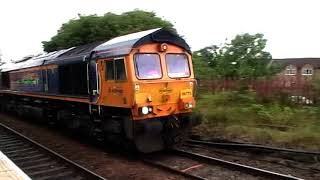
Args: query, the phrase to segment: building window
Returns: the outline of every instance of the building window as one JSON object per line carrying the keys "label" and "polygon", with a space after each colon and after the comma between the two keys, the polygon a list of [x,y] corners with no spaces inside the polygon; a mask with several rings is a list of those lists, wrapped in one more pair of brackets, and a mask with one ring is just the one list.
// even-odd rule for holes
{"label": "building window", "polygon": [[296,75],[297,71],[297,68],[293,65],[288,65],[286,68],[285,75]]}
{"label": "building window", "polygon": [[313,73],[313,68],[311,67],[305,67],[303,68],[302,69],[302,75],[312,75]]}

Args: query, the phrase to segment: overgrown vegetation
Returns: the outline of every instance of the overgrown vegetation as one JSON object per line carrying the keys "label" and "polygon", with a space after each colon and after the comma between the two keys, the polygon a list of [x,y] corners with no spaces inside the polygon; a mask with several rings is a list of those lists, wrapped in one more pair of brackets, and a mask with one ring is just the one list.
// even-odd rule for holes
{"label": "overgrown vegetation", "polygon": [[214,94],[208,93],[204,93],[198,98],[197,109],[203,116],[203,122],[200,126],[196,128],[196,132],[203,134],[212,138],[218,137],[225,138],[232,140],[248,141],[250,142],[295,148],[299,148],[311,150],[320,150],[320,119],[320,107],[286,105],[279,101],[261,102],[256,98],[256,94],[253,92],[245,91],[243,92],[222,92]]}
{"label": "overgrown vegetation", "polygon": [[[203,122],[200,126],[196,128],[196,132],[210,138],[222,138],[264,144],[320,151],[320,119],[320,107],[314,106],[302,106],[308,98],[301,95],[291,95],[286,91],[274,91],[269,93],[269,88],[257,86],[254,93],[251,83],[261,79],[270,80],[272,76],[279,72],[280,68],[276,65],[271,63],[271,54],[265,50],[267,40],[260,34],[246,34],[238,35],[228,43],[221,46],[209,46],[193,53],[194,70],[197,78],[201,80],[222,81],[211,91],[201,92],[198,98],[197,105],[197,113],[201,114]],[[320,92],[320,80],[315,80],[312,89],[314,97]],[[228,87],[228,81],[225,80],[232,80],[235,88]],[[319,99],[314,99],[313,104],[318,103]]]}

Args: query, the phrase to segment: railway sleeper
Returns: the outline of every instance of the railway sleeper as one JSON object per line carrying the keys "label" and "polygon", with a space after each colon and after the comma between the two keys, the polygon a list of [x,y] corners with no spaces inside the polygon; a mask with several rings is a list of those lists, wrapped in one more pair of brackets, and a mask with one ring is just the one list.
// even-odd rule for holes
{"label": "railway sleeper", "polygon": [[29,147],[27,148],[21,149],[17,149],[8,151],[2,150],[5,154],[10,156],[12,154],[20,153],[27,152],[31,150],[33,150],[33,148]]}
{"label": "railway sleeper", "polygon": [[35,150],[33,151],[29,151],[22,154],[14,154],[8,155],[9,158],[13,158],[26,156],[30,156],[35,155],[41,153],[39,151]]}
{"label": "railway sleeper", "polygon": [[44,158],[40,158],[32,161],[26,161],[19,163],[16,164],[23,169],[23,168],[33,165],[37,163],[45,163],[53,160],[49,159],[51,158],[45,157]]}
{"label": "railway sleeper", "polygon": [[12,151],[17,150],[18,150],[22,148],[29,148],[29,146],[32,150],[32,146],[31,148],[30,146],[26,144],[22,144],[21,146],[17,146],[5,147],[1,147],[2,151],[4,152],[14,150]]}
{"label": "railway sleeper", "polygon": [[24,168],[25,171],[36,169],[39,169],[51,167],[57,165],[57,162],[55,161],[53,161],[51,162],[39,164],[37,164],[30,166]]}
{"label": "railway sleeper", "polygon": [[22,142],[16,139],[9,139],[9,142],[8,140],[0,141],[0,147],[5,146],[3,145],[7,145],[14,144]]}
{"label": "railway sleeper", "polygon": [[66,172],[62,172],[51,175],[42,176],[37,178],[37,180],[42,180],[57,179],[61,179],[76,180],[81,180],[85,178],[76,175],[69,171],[64,171]]}
{"label": "railway sleeper", "polygon": [[19,157],[11,158],[13,161],[17,163],[26,161],[33,160],[43,157],[45,156],[42,154],[37,154],[35,155],[30,155],[22,157]]}
{"label": "railway sleeper", "polygon": [[[49,174],[55,174],[61,172],[66,171],[67,168],[64,166],[58,166],[53,168],[41,170],[40,171],[38,170],[27,172],[26,173],[31,177],[35,179],[42,176]],[[73,172],[69,170],[67,171],[71,172],[70,175]]]}

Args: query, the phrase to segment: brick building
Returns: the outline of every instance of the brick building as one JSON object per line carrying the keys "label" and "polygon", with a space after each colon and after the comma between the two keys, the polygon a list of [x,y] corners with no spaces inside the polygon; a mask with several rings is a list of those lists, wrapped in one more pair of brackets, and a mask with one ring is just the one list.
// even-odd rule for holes
{"label": "brick building", "polygon": [[272,62],[277,64],[281,67],[281,71],[282,72],[278,73],[278,78],[289,83],[291,83],[286,85],[286,86],[290,86],[298,82],[305,81],[311,81],[317,78],[320,78],[320,58],[288,58],[284,59],[273,59]]}

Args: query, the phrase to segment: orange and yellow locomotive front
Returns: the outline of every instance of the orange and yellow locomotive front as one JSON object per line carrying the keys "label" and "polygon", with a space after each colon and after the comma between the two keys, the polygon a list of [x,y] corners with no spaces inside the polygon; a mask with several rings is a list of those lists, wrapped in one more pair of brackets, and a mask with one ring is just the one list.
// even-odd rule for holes
{"label": "orange and yellow locomotive front", "polygon": [[195,81],[192,67],[192,63],[190,54],[176,46],[165,44],[148,44],[150,45],[145,45],[136,50],[134,50],[130,56],[132,60],[132,66],[135,70],[133,74],[134,104],[132,111],[134,121],[135,120],[140,120],[150,118],[160,117],[191,112],[195,105],[194,94]]}
{"label": "orange and yellow locomotive front", "polygon": [[[141,120],[149,118],[161,117],[171,115],[191,112],[195,105],[194,94],[196,83],[193,72],[191,56],[188,52],[177,46],[163,43],[156,43],[143,45],[135,49],[127,56],[109,59],[103,59],[98,61],[99,66],[100,84],[100,97],[97,103],[102,106],[107,106],[127,108],[131,108],[133,120]],[[117,74],[123,74],[117,76]]]}
{"label": "orange and yellow locomotive front", "polygon": [[174,45],[163,43],[153,43],[151,44],[146,44],[132,50],[130,54],[124,57],[120,57],[109,59],[103,59],[98,61],[101,82],[100,93],[98,104],[103,106],[123,108],[123,110],[130,110],[131,128],[133,133],[132,138],[135,142],[137,147],[142,150],[149,149],[151,151],[162,149],[170,144],[175,144],[175,142],[171,143],[166,142],[171,141],[171,137],[176,137],[178,133],[195,124],[192,120],[190,115],[195,105],[195,101],[194,96],[196,83],[194,76],[191,57],[190,53],[179,47]]}

